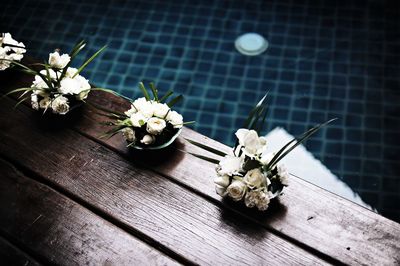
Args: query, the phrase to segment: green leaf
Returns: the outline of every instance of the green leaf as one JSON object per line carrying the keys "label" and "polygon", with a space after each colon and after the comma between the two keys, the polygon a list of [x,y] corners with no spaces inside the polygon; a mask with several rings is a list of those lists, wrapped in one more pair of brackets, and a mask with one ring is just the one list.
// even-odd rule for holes
{"label": "green leaf", "polygon": [[188,142],[198,147],[215,154],[220,156],[224,156],[228,155],[226,153],[219,150],[213,148],[201,143],[185,138]]}
{"label": "green leaf", "polygon": [[143,120],[139,120],[140,127],[141,125],[142,127],[145,123]]}
{"label": "green leaf", "polygon": [[181,95],[180,95],[176,97],[166,104],[171,108],[177,103],[182,100],[183,100],[183,96]]}
{"label": "green leaf", "polygon": [[254,115],[258,113],[264,104],[265,101],[267,97],[269,92],[267,92],[264,96],[256,105],[250,112],[243,126],[243,128],[249,128],[249,126],[251,123],[254,117]]}
{"label": "green leaf", "polygon": [[143,82],[139,82],[139,87],[141,90],[146,100],[149,101],[151,100],[150,96],[147,91],[147,90],[144,85]]}
{"label": "green leaf", "polygon": [[219,164],[219,160],[214,159],[206,156],[201,155],[188,152],[190,154],[193,156],[194,156],[201,159],[209,162],[215,164]]}
{"label": "green leaf", "polygon": [[30,98],[30,96],[28,96],[21,99],[21,100],[17,102],[18,103],[14,106],[14,110],[15,109],[22,103],[26,100]]}
{"label": "green leaf", "polygon": [[153,82],[152,82],[149,84],[153,94],[154,98],[155,101],[159,101],[158,96],[158,92]]}
{"label": "green leaf", "polygon": [[70,55],[70,60],[66,66],[63,69],[58,81],[58,85],[59,85],[61,80],[65,77],[66,73],[67,70],[78,53],[86,46],[86,42],[83,40],[82,40],[76,44],[73,48],[69,55]]}
{"label": "green leaf", "polygon": [[[268,163],[267,168],[271,169],[282,159],[288,154],[295,148],[299,145],[305,141],[320,129],[330,123],[336,120],[338,118],[334,118],[329,120],[324,123],[315,126],[304,133],[299,137],[299,139],[295,138],[282,147],[278,152],[271,160],[269,164]],[[294,145],[290,146],[290,145],[294,143],[296,143]]]}
{"label": "green leaf", "polygon": [[78,71],[74,74],[72,78],[76,77],[81,71],[85,69],[87,65],[93,61],[101,52],[105,50],[107,46],[106,45],[101,48],[94,54],[85,62],[84,63],[84,64],[80,66],[82,67],[79,67]]}
{"label": "green leaf", "polygon": [[173,92],[172,90],[168,90],[165,95],[160,98],[159,101],[160,102],[162,103],[163,102],[169,98],[173,93]]}
{"label": "green leaf", "polygon": [[35,88],[29,87],[23,87],[25,88],[21,88],[15,89],[3,95],[2,98],[3,98],[9,95],[17,92],[24,91],[24,92],[27,91],[40,90],[44,90],[42,89]]}

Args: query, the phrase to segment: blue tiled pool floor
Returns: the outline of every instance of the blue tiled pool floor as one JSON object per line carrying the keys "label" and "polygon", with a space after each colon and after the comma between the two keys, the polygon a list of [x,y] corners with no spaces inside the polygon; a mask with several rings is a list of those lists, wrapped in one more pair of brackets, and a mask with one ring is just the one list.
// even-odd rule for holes
{"label": "blue tiled pool floor", "polygon": [[[331,170],[385,216],[400,222],[400,173],[398,165],[400,157],[400,106],[400,25],[399,21],[400,9],[396,1],[311,1],[161,1],[157,0],[129,1],[122,0],[104,1],[41,0],[33,1],[3,0],[0,12],[0,27],[3,32],[10,32],[28,46],[30,55],[44,59],[56,47],[68,52],[75,42],[83,38],[89,42],[89,47],[79,60],[108,43],[108,50],[83,73],[94,83],[117,91],[129,97],[141,96],[136,84],[140,81],[154,81],[162,92],[171,88],[185,96],[185,101],[178,108],[187,120],[196,120],[195,130],[229,145],[233,143],[235,129],[239,128],[251,107],[269,90],[271,111],[266,132],[278,126],[284,127],[291,135],[298,135],[315,124],[334,117],[340,119],[307,142],[307,148]],[[257,32],[269,41],[269,49],[261,55],[252,57],[242,55],[234,49],[234,40],[245,32]]]}

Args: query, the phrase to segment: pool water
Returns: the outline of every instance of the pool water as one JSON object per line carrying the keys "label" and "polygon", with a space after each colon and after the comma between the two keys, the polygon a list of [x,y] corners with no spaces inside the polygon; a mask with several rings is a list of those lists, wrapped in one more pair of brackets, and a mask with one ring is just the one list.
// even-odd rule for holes
{"label": "pool water", "polygon": [[[400,52],[400,9],[398,1],[323,1],[195,1],[191,0],[167,1],[154,0],[132,1],[119,0],[107,1],[38,0],[34,1],[2,0],[0,12],[0,27],[2,32],[11,32],[14,37],[27,45],[29,54],[37,58],[46,58],[55,47],[68,52],[77,41],[83,38],[89,42],[88,47],[77,60],[82,60],[107,43],[108,49],[83,72],[96,85],[112,89],[130,97],[141,96],[136,83],[154,81],[162,93],[171,88],[185,96],[185,101],[177,107],[187,120],[196,120],[193,129],[231,146],[234,141],[234,131],[241,126],[250,109],[269,90],[270,113],[265,133],[277,127],[284,127],[290,135],[297,135],[314,125],[334,117],[339,119],[307,142],[306,148],[331,171],[356,192],[363,200],[388,218],[400,221],[400,155]],[[268,50],[256,56],[241,55],[235,48],[235,41],[240,35],[252,32],[260,34],[268,40]]]}

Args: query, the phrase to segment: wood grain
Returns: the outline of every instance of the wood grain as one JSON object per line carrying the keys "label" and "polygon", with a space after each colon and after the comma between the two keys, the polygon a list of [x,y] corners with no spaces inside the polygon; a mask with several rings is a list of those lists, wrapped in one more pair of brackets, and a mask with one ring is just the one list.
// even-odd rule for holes
{"label": "wood grain", "polygon": [[2,137],[0,144],[0,153],[43,178],[57,189],[64,190],[106,217],[111,217],[126,229],[130,230],[154,245],[159,245],[161,249],[169,250],[195,263],[207,265],[270,264],[270,265],[297,264],[303,265],[326,264],[322,260],[271,233],[261,226],[228,210],[221,209],[217,206],[161,176],[135,164],[134,158],[129,162],[108,149],[67,128],[61,128],[69,124],[57,124],[52,120],[50,125],[47,120],[23,105],[14,112],[10,112],[13,102],[5,99],[0,108],[0,130]]}
{"label": "wood grain", "polygon": [[14,265],[35,266],[40,265],[38,262],[15,246],[5,239],[1,237],[0,238],[0,264],[3,265]]}
{"label": "wood grain", "polygon": [[[264,215],[221,200],[214,190],[214,165],[179,151],[202,153],[205,152],[187,143],[183,138],[189,138],[210,145],[223,151],[229,152],[230,148],[193,131],[185,127],[177,143],[171,148],[177,150],[176,155],[180,159],[170,158],[170,163],[151,165],[158,172],[211,199],[222,203],[229,208],[237,211],[260,224],[283,234],[289,238],[306,245],[317,252],[321,252],[334,259],[349,264],[400,264],[400,225],[349,201],[315,186],[301,179],[294,177],[290,180],[290,185],[285,191],[284,196],[280,198],[279,205],[285,209],[284,216],[272,209]],[[87,107],[83,112],[83,117],[75,126],[82,133],[93,138],[106,129],[97,122],[105,120],[93,108]],[[127,148],[121,136],[117,136],[110,140],[96,139],[124,156],[137,158],[145,165],[150,165],[155,156],[151,154],[145,154],[131,153]],[[119,111],[123,111],[130,107],[128,103],[119,98],[101,93],[92,93],[90,101]]]}
{"label": "wood grain", "polygon": [[[135,264],[176,265],[177,263],[153,248],[140,241],[62,195],[42,184],[25,176],[4,160],[0,159],[0,211],[0,231],[14,241],[27,248],[30,253],[34,254],[47,264],[68,265],[131,265]],[[19,258],[18,254],[14,252],[11,257]]]}

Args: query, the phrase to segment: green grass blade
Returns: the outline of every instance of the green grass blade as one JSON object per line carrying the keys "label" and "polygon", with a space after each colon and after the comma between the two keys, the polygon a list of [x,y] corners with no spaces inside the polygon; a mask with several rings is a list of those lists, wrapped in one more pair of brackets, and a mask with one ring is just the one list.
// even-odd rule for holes
{"label": "green grass blade", "polygon": [[173,93],[173,92],[172,90],[168,90],[165,95],[160,98],[159,101],[159,102],[163,102],[169,98]]}
{"label": "green grass blade", "polygon": [[14,107],[15,110],[21,103],[22,103],[26,100],[30,98],[30,96],[26,96],[28,97],[25,97],[19,101],[17,103]]}
{"label": "green grass blade", "polygon": [[182,100],[183,100],[183,96],[181,95],[180,95],[176,97],[167,103],[167,105],[171,108],[177,103]]}
{"label": "green grass blade", "polygon": [[154,95],[154,100],[157,101],[159,101],[158,96],[158,92],[153,82],[152,82],[149,84],[152,91],[153,97]]}
{"label": "green grass blade", "polygon": [[[302,134],[302,136],[298,139],[296,138],[291,141],[287,144],[275,155],[267,167],[272,168],[281,160],[294,149],[299,145],[301,144],[309,138],[320,129],[330,123],[336,120],[338,118],[334,118],[327,121],[314,127]],[[293,142],[297,142],[295,144],[290,147],[289,147]]]}
{"label": "green grass blade", "polygon": [[209,162],[213,164],[219,164],[219,160],[214,159],[206,156],[201,155],[188,152],[190,154],[193,156],[197,157],[198,158]]}
{"label": "green grass blade", "polygon": [[86,63],[85,61],[84,64],[79,67],[78,71],[74,74],[72,78],[74,78],[76,76],[87,67],[87,65],[93,61],[101,52],[105,50],[107,46],[105,45],[94,54],[87,60],[86,59]]}
{"label": "green grass blade", "polygon": [[220,156],[226,156],[227,154],[219,150],[213,148],[201,143],[185,138],[188,142],[194,145],[207,151]]}
{"label": "green grass blade", "polygon": [[143,82],[139,82],[139,87],[143,94],[146,100],[149,101],[151,100],[150,96],[147,91],[146,87],[144,86]]}

